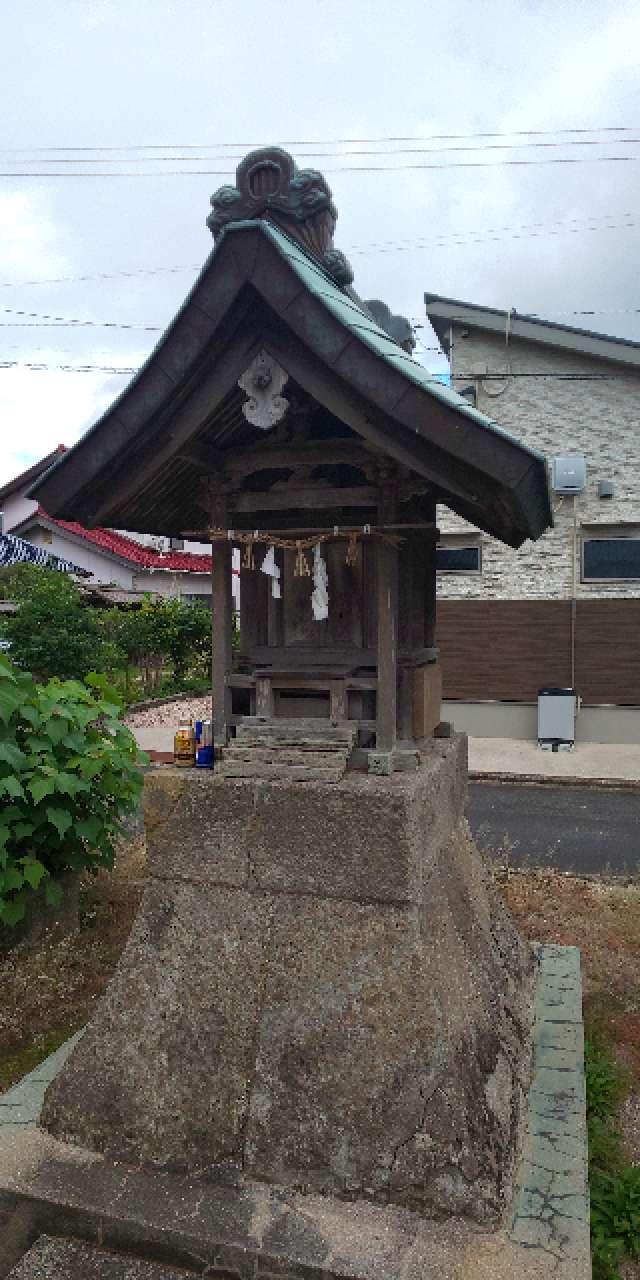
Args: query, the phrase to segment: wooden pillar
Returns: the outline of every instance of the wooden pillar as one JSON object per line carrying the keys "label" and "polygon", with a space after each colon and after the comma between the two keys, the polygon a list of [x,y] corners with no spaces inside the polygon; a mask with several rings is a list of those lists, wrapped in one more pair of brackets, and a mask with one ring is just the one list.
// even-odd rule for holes
{"label": "wooden pillar", "polygon": [[[232,547],[230,542],[218,541],[212,545],[212,651],[213,731],[215,748],[220,748],[227,745],[231,710],[231,690],[228,683],[231,670],[232,654],[233,601],[232,590]],[[221,496],[214,501],[212,515],[212,525],[217,528],[227,528],[227,501]]]}
{"label": "wooden pillar", "polygon": [[[396,741],[398,656],[398,550],[394,545],[377,540],[377,687],[376,752],[392,752]],[[385,485],[381,492],[378,508],[378,521],[380,525],[392,523],[396,515],[395,491],[389,486]]]}
{"label": "wooden pillar", "polygon": [[424,644],[428,647],[433,647],[436,643],[436,614],[437,606],[436,583],[436,553],[438,530],[434,529],[433,535],[429,534],[425,537],[424,547],[425,569],[424,614]]}

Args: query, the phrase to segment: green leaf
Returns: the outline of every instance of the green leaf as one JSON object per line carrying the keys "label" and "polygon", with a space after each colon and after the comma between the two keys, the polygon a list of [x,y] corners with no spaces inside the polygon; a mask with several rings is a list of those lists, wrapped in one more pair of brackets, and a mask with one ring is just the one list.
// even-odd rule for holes
{"label": "green leaf", "polygon": [[55,778],[55,789],[74,798],[80,792],[86,792],[90,790],[90,786],[88,782],[72,774],[60,771]]}
{"label": "green leaf", "polygon": [[39,803],[44,797],[51,795],[55,792],[55,781],[53,777],[49,776],[39,776],[32,779],[27,785],[35,803]]}
{"label": "green leaf", "polygon": [[67,734],[69,726],[64,718],[58,716],[50,719],[42,728],[41,732],[55,744],[60,743]]}
{"label": "green leaf", "polygon": [[80,772],[86,777],[90,779],[94,778],[103,770],[103,761],[90,757],[86,757],[78,767]]}
{"label": "green leaf", "polygon": [[95,816],[90,816],[76,824],[76,830],[84,839],[93,844],[102,831],[104,826],[103,821]]}
{"label": "green leaf", "polygon": [[48,905],[55,906],[59,905],[63,896],[63,892],[61,887],[57,881],[49,879],[45,885],[45,899]]}
{"label": "green leaf", "polygon": [[0,825],[0,849],[4,849],[9,840],[12,835],[11,829],[6,824],[2,823]]}
{"label": "green leaf", "polygon": [[0,792],[18,799],[24,799],[24,794],[23,787],[16,777],[11,775],[0,780]]}
{"label": "green leaf", "polygon": [[23,752],[11,742],[0,742],[0,761],[3,761],[13,768],[17,770],[21,769],[25,763],[26,758]]}
{"label": "green leaf", "polygon": [[0,919],[6,924],[10,926],[15,926],[25,916],[25,900],[23,895],[20,895],[4,902],[0,900]]}
{"label": "green leaf", "polygon": [[13,830],[13,835],[16,840],[21,841],[31,836],[35,829],[34,823],[29,821],[24,821],[16,824]]}
{"label": "green leaf", "polygon": [[28,736],[26,739],[26,745],[29,751],[34,754],[39,754],[51,752],[51,743],[46,739],[33,734]]}
{"label": "green leaf", "polygon": [[40,726],[42,718],[38,710],[34,707],[30,705],[24,705],[21,710],[21,717],[36,728]]}
{"label": "green leaf", "polygon": [[48,806],[46,810],[48,820],[57,830],[61,839],[67,830],[72,826],[72,818],[66,810]]}
{"label": "green leaf", "polygon": [[22,888],[25,877],[19,868],[14,864],[10,864],[1,875],[2,889],[4,893]]}
{"label": "green leaf", "polygon": [[5,686],[0,689],[0,719],[7,723],[18,707],[20,707],[24,700],[22,693],[11,688]]}
{"label": "green leaf", "polygon": [[24,879],[33,889],[37,889],[43,877],[48,875],[47,869],[39,860],[30,858],[24,858],[20,860],[22,864]]}

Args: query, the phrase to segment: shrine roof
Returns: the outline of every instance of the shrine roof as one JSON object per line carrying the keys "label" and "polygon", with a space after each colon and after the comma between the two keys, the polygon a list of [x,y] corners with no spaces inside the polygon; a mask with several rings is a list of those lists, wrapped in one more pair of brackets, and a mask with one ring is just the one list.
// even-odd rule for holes
{"label": "shrine roof", "polygon": [[552,522],[545,460],[434,377],[379,326],[352,288],[338,284],[308,251],[265,217],[226,224],[188,297],[146,362],[100,420],[30,490],[55,517],[93,525],[114,525],[140,532],[155,530],[179,534],[192,522],[202,472],[187,458],[187,445],[201,443],[219,460],[245,426],[237,380],[262,346],[267,348],[302,388],[363,436],[370,430],[386,454],[431,481],[436,498],[471,522],[514,547],[541,534]]}

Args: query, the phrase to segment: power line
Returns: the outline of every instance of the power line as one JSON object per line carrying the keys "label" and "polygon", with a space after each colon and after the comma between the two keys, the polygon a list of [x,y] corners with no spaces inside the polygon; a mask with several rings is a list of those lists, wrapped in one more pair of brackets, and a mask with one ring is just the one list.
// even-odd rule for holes
{"label": "power line", "polygon": [[[117,322],[104,322],[85,319],[68,318],[58,315],[44,314],[9,308],[0,308],[0,314],[11,314],[29,318],[28,322],[0,322],[0,327],[14,327],[39,328],[44,327],[63,328],[67,327],[80,328],[91,327],[154,332],[161,332],[161,326],[156,326]],[[34,319],[38,323],[31,323]]]}
{"label": "power line", "polygon": [[[482,381],[491,380],[503,381],[507,379],[526,378],[540,378],[574,382],[582,382],[624,380],[628,375],[619,373],[607,374],[586,374],[564,373],[556,371],[539,371],[503,372],[494,371],[482,373],[456,373],[454,378],[472,380],[478,378]],[[49,364],[45,362],[13,361],[0,361],[0,370],[24,368],[34,371],[77,373],[98,372],[116,376],[131,376],[139,372],[138,368],[91,364],[78,365],[60,364]]]}
{"label": "power line", "polygon": [[[461,146],[430,148],[402,148],[366,150],[298,153],[300,159],[339,159],[350,157],[424,155],[447,155],[461,152],[482,153],[488,151],[500,151],[530,149],[564,149],[570,147],[608,146],[611,140],[607,138],[595,139],[573,139],[562,141],[543,141],[512,143],[490,143],[479,146]],[[226,161],[241,161],[244,156],[221,156],[202,154],[177,155],[168,154],[149,156],[145,155],[129,156],[125,159],[105,160],[104,156],[98,157],[50,157],[49,162],[58,165],[100,164],[108,163],[114,165],[131,162],[142,164],[163,162]],[[626,146],[640,144],[640,137],[615,140]],[[19,163],[23,165],[40,164],[42,159],[23,159]]]}
{"label": "power line", "polygon": [[[428,240],[421,237],[396,241],[392,240],[366,243],[358,246],[345,246],[349,253],[381,252],[393,249],[443,247],[450,243],[455,244],[487,243],[485,236],[497,241],[505,237],[493,236],[494,230],[514,233],[511,238],[526,238],[519,235],[521,231],[531,230],[531,236],[556,235],[565,232],[573,234],[586,231],[624,230],[636,228],[636,223],[623,222],[618,225],[590,226],[581,227],[557,223],[523,224],[515,229],[507,226],[486,229],[476,228],[447,233],[437,233],[435,239]],[[203,263],[169,266],[161,266],[51,278],[19,281],[0,281],[0,287],[22,287],[70,283],[79,283],[122,278],[131,278],[201,270]],[[588,215],[587,221],[594,222],[597,218],[604,219],[616,216],[611,214]],[[483,239],[468,239],[475,230],[481,231]],[[636,215],[622,212],[618,217],[629,219]],[[578,223],[579,219],[570,219],[568,223]],[[37,313],[24,313],[31,316]]]}
{"label": "power line", "polygon": [[[364,145],[370,143],[394,143],[428,141],[459,141],[467,139],[510,137],[537,137],[554,136],[561,133],[573,136],[595,133],[614,133],[637,132],[639,126],[624,126],[620,125],[567,128],[560,127],[548,130],[523,130],[485,131],[472,133],[395,136],[356,138],[285,140],[279,145],[286,146],[337,145]],[[51,146],[35,148],[3,148],[5,152],[20,153],[26,150],[37,151],[44,154],[63,150],[80,152],[95,151],[110,151],[128,152],[138,150],[201,150],[215,147],[226,148],[237,148],[244,147],[259,148],[273,144],[262,140],[190,144],[186,143],[130,144],[123,146],[103,146],[98,144],[91,146]]]}
{"label": "power line", "polygon": [[[363,173],[417,171],[434,171],[454,169],[547,166],[611,163],[636,163],[640,156],[611,155],[607,156],[556,157],[548,159],[517,159],[490,161],[457,161],[441,164],[421,164],[342,166],[325,170],[328,174],[345,173]],[[162,170],[141,172],[131,171],[114,172],[101,170],[68,172],[50,171],[23,172],[19,171],[0,171],[0,178],[51,178],[72,180],[101,178],[116,179],[201,176],[206,177],[230,177],[231,170],[208,169],[204,170],[183,169],[179,170]]]}

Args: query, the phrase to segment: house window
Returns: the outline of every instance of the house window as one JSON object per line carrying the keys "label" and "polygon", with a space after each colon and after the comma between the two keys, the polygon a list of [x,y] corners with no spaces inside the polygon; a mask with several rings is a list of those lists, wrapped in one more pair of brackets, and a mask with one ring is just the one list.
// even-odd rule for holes
{"label": "house window", "polygon": [[481,544],[446,544],[438,544],[436,551],[436,568],[437,572],[460,573],[481,573]]}
{"label": "house window", "polygon": [[595,537],[583,536],[582,545],[582,578],[583,582],[640,580],[640,536],[621,536]]}

